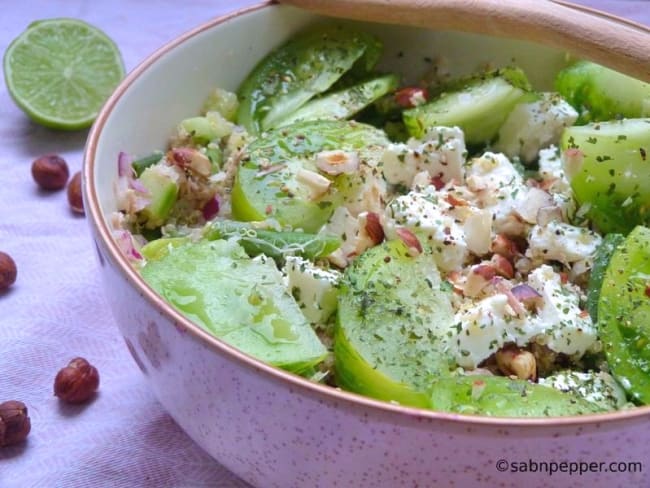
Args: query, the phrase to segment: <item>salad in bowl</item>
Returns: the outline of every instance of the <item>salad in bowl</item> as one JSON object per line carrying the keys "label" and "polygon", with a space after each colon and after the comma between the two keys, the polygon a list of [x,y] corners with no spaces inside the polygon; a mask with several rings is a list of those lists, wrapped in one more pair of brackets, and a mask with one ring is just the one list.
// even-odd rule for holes
{"label": "salad in bowl", "polygon": [[178,311],[213,335],[256,358],[316,382],[397,404],[457,413],[507,417],[580,415],[624,409],[650,403],[650,240],[646,153],[650,142],[650,85],[587,61],[577,61],[556,74],[554,92],[538,92],[518,66],[490,67],[466,77],[451,77],[440,59],[415,84],[405,85],[400,74],[377,70],[383,48],[377,37],[354,28],[329,23],[311,26],[262,58],[234,94],[216,86],[197,115],[180,121],[166,148],[152,148],[152,154],[118,154],[117,211],[110,217],[116,242],[147,283]]}

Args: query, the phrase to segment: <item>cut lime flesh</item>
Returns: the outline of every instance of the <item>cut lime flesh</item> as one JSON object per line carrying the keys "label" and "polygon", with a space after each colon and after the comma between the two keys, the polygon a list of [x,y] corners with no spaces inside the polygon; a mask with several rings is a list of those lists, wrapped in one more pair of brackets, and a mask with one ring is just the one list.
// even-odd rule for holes
{"label": "cut lime flesh", "polygon": [[9,45],[4,56],[4,74],[9,93],[19,107],[34,121],[48,127],[67,130],[81,129],[91,125],[104,102],[112,92],[124,75],[124,66],[119,50],[113,41],[98,29],[80,20],[64,18],[35,21]]}

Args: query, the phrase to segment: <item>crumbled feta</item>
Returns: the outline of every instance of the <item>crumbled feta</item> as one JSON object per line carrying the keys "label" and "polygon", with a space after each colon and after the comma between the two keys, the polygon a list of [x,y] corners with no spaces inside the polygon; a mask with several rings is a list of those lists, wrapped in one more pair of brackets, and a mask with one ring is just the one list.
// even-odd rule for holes
{"label": "crumbled feta", "polygon": [[498,200],[502,199],[515,187],[523,185],[523,179],[521,175],[507,157],[501,153],[485,152],[482,156],[471,159],[467,164],[466,173],[466,180],[468,188],[481,196],[482,203],[493,204]]}
{"label": "crumbled feta", "polygon": [[542,296],[543,301],[535,316],[530,319],[530,329],[535,335],[543,336],[539,338],[550,350],[579,358],[596,344],[597,332],[589,314],[580,309],[580,292],[578,288],[568,283],[563,284],[560,275],[547,265],[542,265],[531,272],[528,277],[528,284]]}
{"label": "crumbled feta", "polygon": [[558,261],[566,265],[579,261],[587,260],[593,257],[602,240],[601,236],[586,228],[577,227],[567,223],[556,221],[550,221],[545,226],[537,225],[533,226],[528,236],[529,246],[525,255],[535,261]]}
{"label": "crumbled feta", "polygon": [[333,270],[326,270],[317,266],[311,262],[300,257],[287,256],[284,271],[287,277],[287,284],[289,290],[296,300],[307,320],[312,323],[321,324],[327,321],[337,307],[337,285],[342,274]]}
{"label": "crumbled feta", "polygon": [[548,377],[539,379],[539,383],[566,392],[574,392],[586,400],[597,404],[607,410],[624,408],[627,404],[626,395],[623,389],[611,375],[605,372],[594,372],[596,371],[582,372],[566,370]]}
{"label": "crumbled feta", "polygon": [[572,220],[577,208],[569,181],[563,167],[561,155],[559,150],[554,144],[548,148],[542,149],[539,153],[538,163],[542,186],[550,192],[553,198],[555,205],[561,209],[563,220],[568,221]]}
{"label": "crumbled feta", "polygon": [[464,368],[473,369],[508,342],[515,342],[523,346],[527,341],[527,335],[525,329],[527,322],[526,318],[517,316],[508,303],[508,298],[505,294],[499,293],[487,297],[476,302],[466,301],[456,313],[454,319],[456,335],[455,340],[450,341],[458,364]]}
{"label": "crumbled feta", "polygon": [[321,229],[320,233],[324,234],[337,236],[341,238],[341,246],[328,257],[329,261],[333,264],[341,268],[345,267],[355,253],[357,245],[356,241],[359,233],[359,223],[357,218],[351,215],[346,207],[338,207],[334,212],[328,221]]}
{"label": "crumbled feta", "polygon": [[[468,249],[477,256],[482,256],[486,254],[490,251],[492,228],[492,215],[490,211],[486,209],[479,209],[475,207],[470,207],[469,210],[470,212],[464,220],[463,230]],[[463,207],[463,209],[467,209],[468,207]]]}
{"label": "crumbled feta", "polygon": [[517,236],[525,235],[529,226],[514,212],[524,197],[529,188],[525,185],[521,175],[504,154],[498,153],[486,152],[481,157],[475,158],[468,162],[466,169],[466,183],[469,189],[476,194],[476,200],[479,206],[490,210],[493,215],[493,229],[495,233]]}
{"label": "crumbled feta", "polygon": [[438,266],[443,271],[459,270],[469,257],[469,252],[462,223],[450,212],[451,206],[432,191],[422,193],[412,192],[398,197],[387,206],[385,215],[386,219],[386,231],[388,238],[396,238],[395,230],[399,227],[406,227],[421,237],[426,244],[431,246]]}
{"label": "crumbled feta", "polygon": [[431,177],[427,171],[421,171],[416,174],[413,179],[411,184],[410,189],[415,191],[419,191],[423,190],[432,185],[431,181]]}
{"label": "crumbled feta", "polygon": [[574,124],[578,116],[576,110],[562,98],[558,93],[541,93],[541,100],[517,105],[510,113],[500,129],[496,149],[503,152],[510,157],[518,156],[525,162],[533,162],[538,155],[539,150],[559,142],[563,129]]}
{"label": "crumbled feta", "polygon": [[543,208],[545,211],[554,207],[554,199],[550,194],[542,189],[534,187],[527,187],[517,194],[513,208],[517,215],[526,222],[530,224],[537,223],[540,212]]}
{"label": "crumbled feta", "polygon": [[348,186],[338,187],[343,195],[343,204],[352,215],[356,217],[363,212],[383,213],[387,196],[387,191],[386,182],[382,176],[379,169],[368,164],[361,164],[357,172],[353,175],[349,175],[347,181],[349,181]]}
{"label": "crumbled feta", "polygon": [[515,343],[519,346],[524,346],[534,340],[541,341],[551,350],[578,358],[593,347],[597,338],[596,330],[588,314],[582,312],[579,306],[580,297],[579,292],[570,285],[562,285],[560,276],[549,266],[543,265],[530,273],[527,283],[542,296],[542,304],[535,314],[517,315],[509,304],[508,296],[504,293],[493,294],[477,301],[465,300],[456,313],[454,320],[456,333],[455,340],[451,341],[458,364],[471,370],[507,343]]}
{"label": "crumbled feta", "polygon": [[454,180],[463,181],[463,165],[465,161],[466,153],[463,133],[459,128],[433,127],[427,132],[422,140],[412,138],[406,143],[392,143],[385,149],[380,162],[385,180],[391,184],[399,184],[411,187],[415,174],[425,171],[432,177],[438,177],[444,183]]}
{"label": "crumbled feta", "polygon": [[541,178],[542,182],[546,183],[546,187],[554,192],[566,193],[571,194],[571,189],[570,184],[564,171],[561,157],[559,149],[555,145],[551,145],[550,147],[540,150],[538,162],[539,168],[538,172]]}

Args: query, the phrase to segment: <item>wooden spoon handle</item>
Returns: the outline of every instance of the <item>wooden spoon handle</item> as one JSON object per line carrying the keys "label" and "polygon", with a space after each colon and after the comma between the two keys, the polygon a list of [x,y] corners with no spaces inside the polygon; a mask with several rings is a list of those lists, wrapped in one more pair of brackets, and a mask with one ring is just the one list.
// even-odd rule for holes
{"label": "wooden spoon handle", "polygon": [[443,30],[455,30],[537,42],[565,50],[576,56],[602,64],[650,83],[650,28],[595,10],[562,1],[548,0],[278,0],[282,3],[289,4],[328,16],[366,21],[408,25]]}

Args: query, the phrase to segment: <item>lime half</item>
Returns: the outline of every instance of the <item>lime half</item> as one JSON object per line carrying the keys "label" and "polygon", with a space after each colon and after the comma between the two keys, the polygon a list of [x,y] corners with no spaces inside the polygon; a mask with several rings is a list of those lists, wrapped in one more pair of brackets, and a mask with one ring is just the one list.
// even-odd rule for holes
{"label": "lime half", "polygon": [[73,130],[85,128],[91,125],[102,105],[115,88],[124,75],[124,65],[118,48],[108,36],[96,28],[80,20],[64,18],[35,21],[10,44],[4,55],[4,74],[9,93],[20,108],[34,121],[45,126],[58,129]]}

